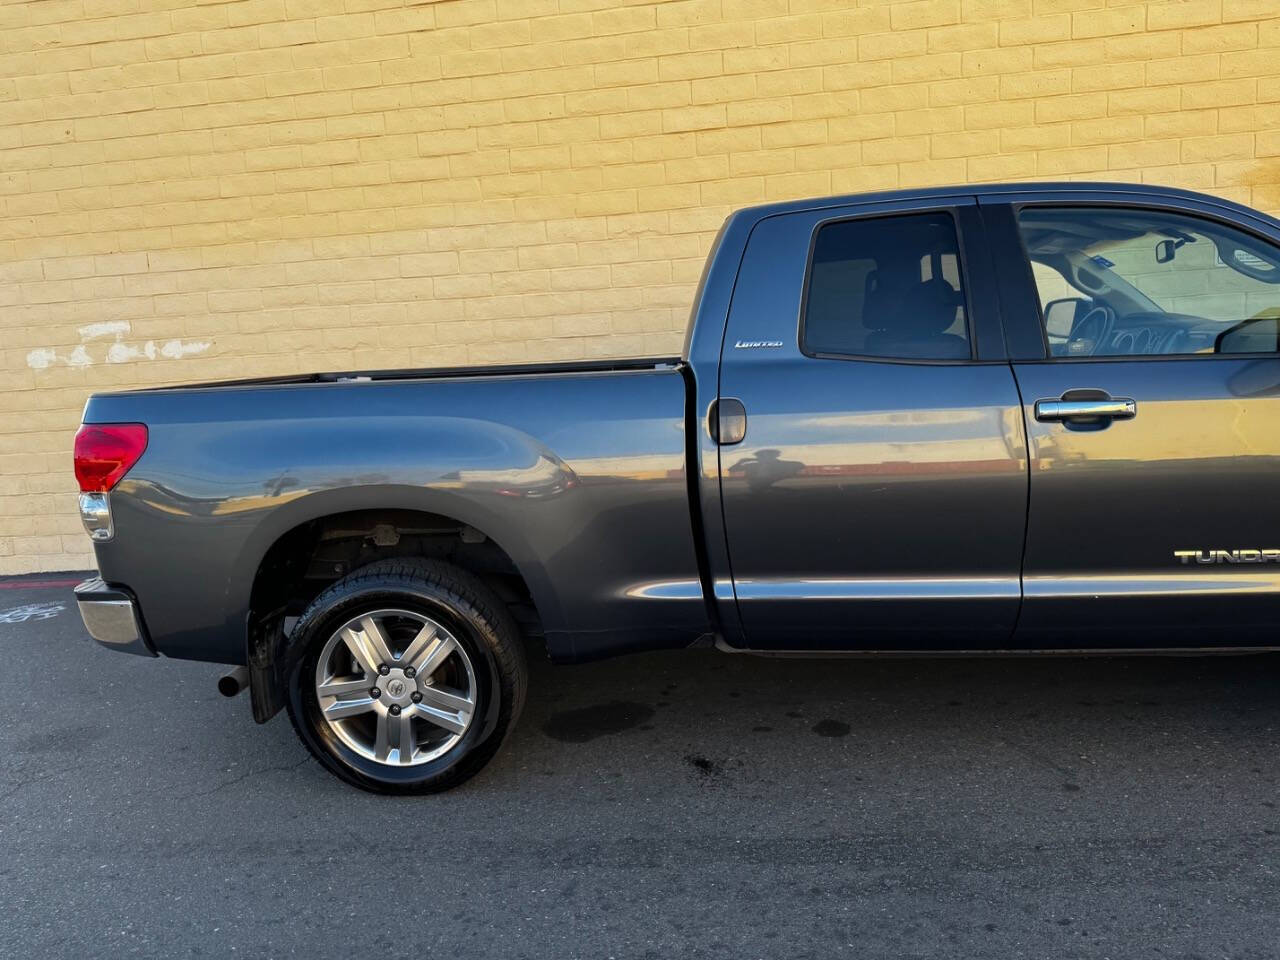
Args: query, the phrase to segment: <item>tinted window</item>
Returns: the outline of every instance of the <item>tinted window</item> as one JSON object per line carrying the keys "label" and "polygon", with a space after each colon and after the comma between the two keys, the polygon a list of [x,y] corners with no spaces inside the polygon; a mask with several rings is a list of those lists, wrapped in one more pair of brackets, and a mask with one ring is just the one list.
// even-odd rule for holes
{"label": "tinted window", "polygon": [[966,359],[971,357],[956,232],[952,217],[944,213],[923,214],[844,221],[822,227],[817,235],[811,267],[803,339],[805,352],[905,359]]}
{"label": "tinted window", "polygon": [[1028,208],[1021,210],[1018,218],[1041,302],[1046,338],[1052,355],[1070,357],[1275,352],[1280,332],[1280,249],[1238,229],[1185,214],[1122,208]]}

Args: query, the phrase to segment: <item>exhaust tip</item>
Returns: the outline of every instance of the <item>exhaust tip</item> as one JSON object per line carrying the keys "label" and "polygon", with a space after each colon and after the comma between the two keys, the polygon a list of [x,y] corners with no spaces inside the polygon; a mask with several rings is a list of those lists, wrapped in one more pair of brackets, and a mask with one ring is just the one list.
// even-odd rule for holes
{"label": "exhaust tip", "polygon": [[217,682],[217,689],[224,697],[231,698],[236,696],[248,686],[249,678],[247,667],[243,666],[238,666],[221,676]]}

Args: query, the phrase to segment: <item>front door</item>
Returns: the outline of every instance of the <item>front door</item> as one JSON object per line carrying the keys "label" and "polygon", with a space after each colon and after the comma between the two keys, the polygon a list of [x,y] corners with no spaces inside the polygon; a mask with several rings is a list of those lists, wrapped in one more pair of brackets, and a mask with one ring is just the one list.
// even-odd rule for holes
{"label": "front door", "polygon": [[1008,645],[1018,609],[1027,484],[1024,432],[1018,396],[999,327],[992,274],[974,199],[960,197],[902,205],[869,204],[772,216],[755,226],[741,265],[722,352],[719,403],[745,415],[745,436],[723,435],[719,447],[724,520],[736,602],[745,646],[760,649],[989,649]]}
{"label": "front door", "polygon": [[[1019,260],[1004,317],[1013,342],[1034,327],[1032,355],[1014,359],[1031,449],[1030,497],[1024,577],[1024,602],[1016,640],[1028,647],[1214,648],[1276,644],[1280,636],[1280,464],[1280,240],[1274,224],[1217,206],[1118,196],[1081,201],[1078,193],[1056,201],[1033,197],[984,209],[998,249]],[[1017,275],[1027,288],[1018,294]]]}

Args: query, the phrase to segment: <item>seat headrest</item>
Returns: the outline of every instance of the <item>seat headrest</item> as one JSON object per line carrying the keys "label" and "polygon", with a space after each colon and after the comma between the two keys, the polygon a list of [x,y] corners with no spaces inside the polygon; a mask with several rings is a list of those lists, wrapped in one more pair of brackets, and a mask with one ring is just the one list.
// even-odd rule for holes
{"label": "seat headrest", "polygon": [[944,332],[955,322],[957,309],[962,303],[961,295],[944,278],[936,277],[916,285],[907,292],[900,309],[899,328],[905,332],[921,335],[932,335]]}
{"label": "seat headrest", "polygon": [[949,328],[955,321],[957,308],[962,302],[962,296],[945,279],[938,277],[925,281],[895,277],[897,282],[884,279],[879,271],[873,271],[867,276],[862,323],[867,330],[877,332],[891,332],[896,336],[926,336],[941,333]]}

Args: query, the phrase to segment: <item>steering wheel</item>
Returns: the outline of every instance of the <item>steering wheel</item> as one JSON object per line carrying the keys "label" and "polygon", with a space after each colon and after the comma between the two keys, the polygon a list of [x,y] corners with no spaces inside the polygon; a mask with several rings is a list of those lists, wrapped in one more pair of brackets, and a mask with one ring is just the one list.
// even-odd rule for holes
{"label": "steering wheel", "polygon": [[1087,355],[1098,355],[1100,349],[1108,342],[1115,325],[1115,316],[1107,306],[1099,304],[1088,311],[1073,327],[1068,343],[1067,355],[1079,355],[1087,353],[1083,348],[1088,345]]}
{"label": "steering wheel", "polygon": [[1169,337],[1160,345],[1159,352],[1165,354],[1176,354],[1193,351],[1187,348],[1188,334],[1186,330],[1182,329],[1176,329],[1170,333]]}

